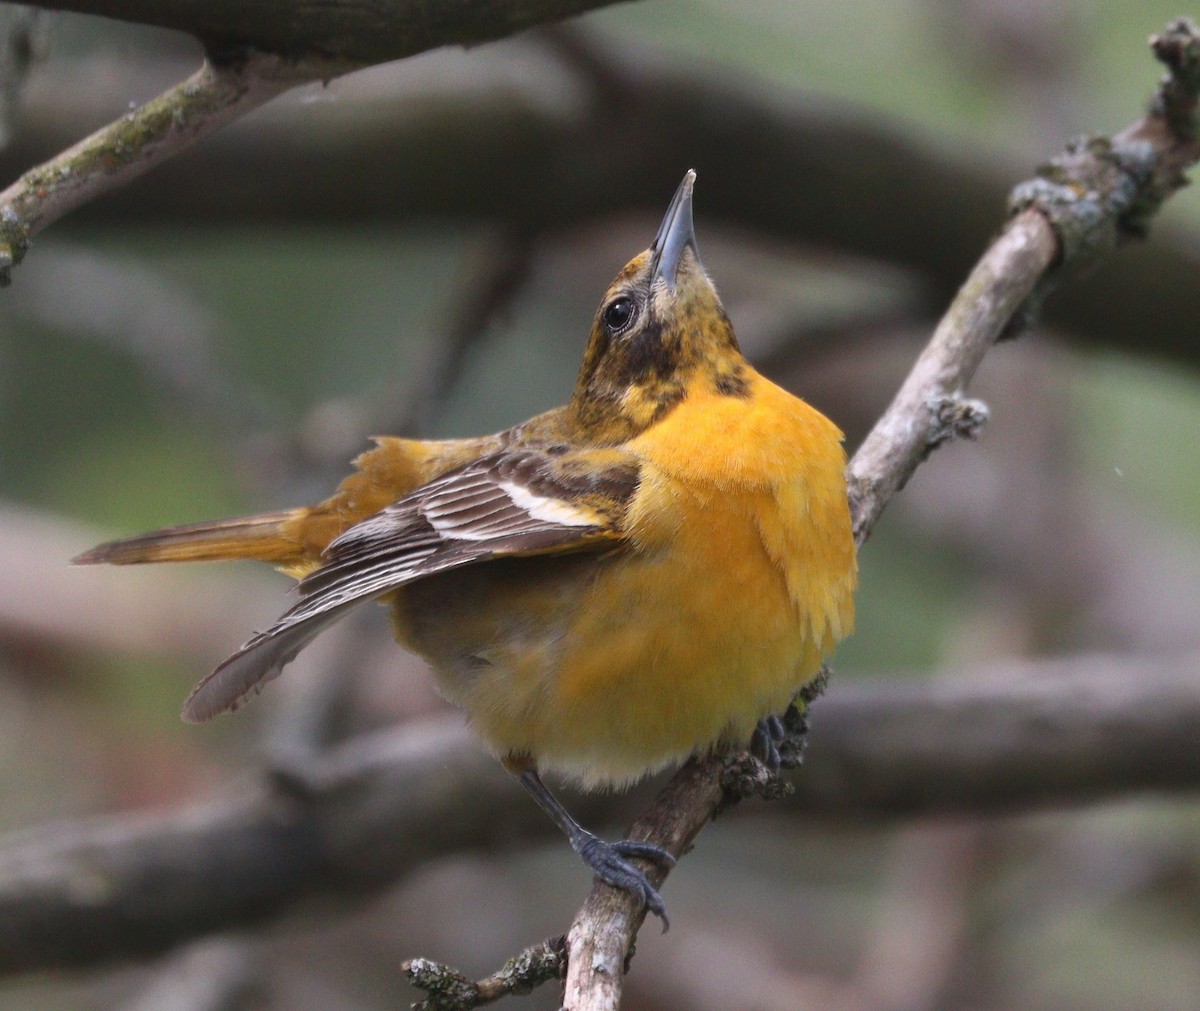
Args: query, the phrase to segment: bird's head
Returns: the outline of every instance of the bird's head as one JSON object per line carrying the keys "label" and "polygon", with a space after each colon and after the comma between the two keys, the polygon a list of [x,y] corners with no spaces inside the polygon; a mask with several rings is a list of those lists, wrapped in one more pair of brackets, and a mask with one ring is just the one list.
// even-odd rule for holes
{"label": "bird's head", "polygon": [[652,245],[628,263],[610,285],[595,316],[571,406],[575,420],[597,441],[618,442],[632,437],[659,420],[688,395],[697,383],[708,384],[717,392],[738,395],[745,390],[745,366],[731,324],[714,287],[698,257],[692,217],[692,195],[696,174],[689,170],[675,194]]}

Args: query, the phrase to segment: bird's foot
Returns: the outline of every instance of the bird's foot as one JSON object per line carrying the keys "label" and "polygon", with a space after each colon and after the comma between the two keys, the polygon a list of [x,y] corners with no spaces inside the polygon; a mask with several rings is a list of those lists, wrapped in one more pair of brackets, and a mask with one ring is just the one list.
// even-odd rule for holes
{"label": "bird's foot", "polygon": [[773,714],[760,719],[753,733],[749,749],[752,755],[760,760],[771,773],[778,773],[782,763],[780,745],[784,743],[786,732],[782,720]]}
{"label": "bird's foot", "polygon": [[597,879],[611,886],[630,892],[642,900],[643,908],[661,918],[664,934],[670,925],[662,897],[643,870],[629,861],[633,859],[649,860],[667,868],[673,867],[676,861],[673,855],[663,847],[654,843],[627,839],[611,843],[605,841],[586,831],[581,831],[578,836],[571,839],[572,846]]}
{"label": "bird's foot", "polygon": [[777,774],[781,769],[790,769],[802,765],[808,727],[806,713],[793,703],[782,717],[771,715],[760,720],[751,738],[749,752],[762,763],[770,774]]}

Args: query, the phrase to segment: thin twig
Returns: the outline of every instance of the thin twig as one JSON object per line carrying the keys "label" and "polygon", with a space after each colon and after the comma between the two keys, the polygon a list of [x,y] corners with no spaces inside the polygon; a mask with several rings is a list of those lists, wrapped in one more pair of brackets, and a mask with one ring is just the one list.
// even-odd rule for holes
{"label": "thin twig", "polygon": [[414,1011],[465,1011],[494,1002],[505,996],[525,994],[551,979],[561,978],[566,968],[565,938],[559,936],[532,946],[508,961],[500,970],[478,981],[472,981],[450,967],[422,958],[403,962],[402,969],[415,986],[427,992],[428,997],[414,1006]]}

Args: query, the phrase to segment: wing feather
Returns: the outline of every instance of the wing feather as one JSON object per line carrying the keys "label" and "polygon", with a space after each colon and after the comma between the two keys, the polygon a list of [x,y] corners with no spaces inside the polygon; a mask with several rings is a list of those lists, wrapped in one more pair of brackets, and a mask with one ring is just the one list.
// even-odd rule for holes
{"label": "wing feather", "polygon": [[277,675],[315,636],[358,604],[384,595],[418,579],[491,558],[580,550],[602,546],[621,536],[620,518],[637,485],[638,467],[631,457],[614,458],[607,450],[600,474],[590,471],[582,454],[551,453],[522,447],[480,459],[432,481],[342,533],[325,548],[323,565],[299,582],[300,600],[269,629],[256,635],[196,686],[184,705],[184,719],[195,723],[235,708]]}

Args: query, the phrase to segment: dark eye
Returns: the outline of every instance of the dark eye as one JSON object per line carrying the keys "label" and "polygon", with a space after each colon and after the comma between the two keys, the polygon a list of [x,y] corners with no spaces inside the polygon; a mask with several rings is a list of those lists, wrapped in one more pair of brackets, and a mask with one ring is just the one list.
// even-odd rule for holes
{"label": "dark eye", "polygon": [[635,306],[633,300],[626,296],[622,296],[613,300],[605,309],[603,313],[603,320],[606,327],[611,334],[616,335],[628,327],[634,318],[635,314]]}

